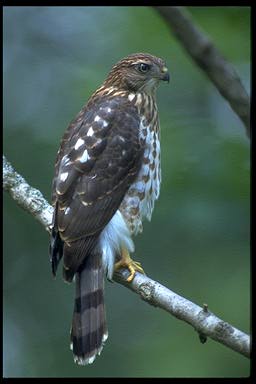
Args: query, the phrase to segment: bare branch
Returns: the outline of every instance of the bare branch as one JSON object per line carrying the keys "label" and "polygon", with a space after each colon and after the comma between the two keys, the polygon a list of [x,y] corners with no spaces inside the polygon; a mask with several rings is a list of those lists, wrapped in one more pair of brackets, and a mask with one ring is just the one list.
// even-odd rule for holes
{"label": "bare branch", "polygon": [[199,334],[199,337],[203,335],[206,342],[206,337],[209,337],[222,344],[247,357],[250,356],[249,336],[219,318],[209,311],[205,304],[203,308],[184,298],[175,293],[166,287],[144,275],[137,273],[135,277],[131,283],[127,283],[126,279],[129,275],[129,271],[122,271],[121,275],[116,273],[114,279],[118,282],[140,295],[142,299],[153,305],[163,309],[177,318],[186,322],[192,326]]}
{"label": "bare branch", "polygon": [[46,230],[50,231],[51,222],[52,220],[53,208],[44,198],[40,191],[30,186],[22,176],[18,174],[3,155],[3,186],[4,190],[8,191],[14,200],[25,210],[30,213],[44,226]]}
{"label": "bare branch", "polygon": [[[127,279],[129,272],[124,269],[114,275],[114,280],[140,295],[141,298],[150,304],[163,309],[177,318],[186,322],[192,326],[199,334],[201,342],[205,342],[207,336],[222,344],[247,357],[250,357],[250,340],[249,336],[220,319],[208,310],[208,306],[204,304],[203,308],[180,296],[173,292],[156,281],[152,280],[148,276],[137,273],[132,282],[128,284]],[[16,172],[8,161],[3,156],[3,185],[5,190],[9,192],[16,202],[23,208],[30,213],[48,230],[51,226],[53,209],[43,197],[41,192],[28,185],[24,178]]]}
{"label": "bare branch", "polygon": [[250,137],[250,99],[237,73],[231,64],[224,59],[212,42],[195,24],[191,19],[190,15],[183,7],[163,6],[155,6],[156,9],[165,20],[172,31],[188,53],[197,64],[207,75],[214,84],[223,97],[228,101],[232,109],[239,117],[245,125],[248,137]]}

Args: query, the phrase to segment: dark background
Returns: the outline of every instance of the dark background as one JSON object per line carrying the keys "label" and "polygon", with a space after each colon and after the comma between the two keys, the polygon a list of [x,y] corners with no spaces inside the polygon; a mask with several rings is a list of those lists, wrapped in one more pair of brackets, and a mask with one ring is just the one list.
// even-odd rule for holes
{"label": "dark background", "polygon": [[[4,153],[18,171],[49,200],[54,161],[63,132],[93,91],[101,84],[113,64],[126,55],[136,52],[149,52],[165,59],[171,74],[171,84],[162,84],[158,92],[158,102],[161,124],[162,156],[162,182],[160,199],[156,204],[151,224],[145,222],[143,234],[136,238],[136,259],[141,261],[147,274],[181,295],[200,305],[207,303],[211,312],[245,332],[250,332],[249,315],[250,284],[249,279],[249,197],[250,149],[243,125],[207,78],[191,60],[171,34],[160,16],[151,7],[4,7]],[[4,377],[105,377],[240,377],[249,375],[249,360],[210,339],[203,346],[193,328],[162,311],[148,305],[137,296],[118,284],[106,283],[106,294],[109,337],[101,355],[92,366],[79,367],[74,364],[69,345],[69,332],[73,307],[74,285],[64,284],[60,273],[55,281],[52,277],[48,255],[48,234],[29,214],[21,210],[6,193],[4,199],[4,310],[3,319]],[[187,7],[194,19],[211,38],[222,53],[235,66],[249,93],[250,79],[250,7]]]}

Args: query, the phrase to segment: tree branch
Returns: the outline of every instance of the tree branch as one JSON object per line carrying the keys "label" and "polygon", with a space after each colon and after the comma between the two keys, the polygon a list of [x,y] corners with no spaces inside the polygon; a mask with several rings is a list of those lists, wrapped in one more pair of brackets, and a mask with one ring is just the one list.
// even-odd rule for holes
{"label": "tree branch", "polygon": [[224,59],[212,42],[195,24],[191,19],[190,15],[183,7],[167,6],[155,6],[155,8],[167,23],[176,37],[180,42],[188,53],[196,63],[206,74],[214,84],[220,93],[229,103],[234,112],[236,113],[245,125],[248,137],[250,137],[250,99],[237,73],[231,64]]}
{"label": "tree branch", "polygon": [[[126,280],[129,274],[128,270],[122,270],[114,275],[114,280],[140,295],[141,298],[150,304],[163,309],[175,317],[188,323],[198,332],[201,342],[205,342],[207,336],[222,344],[247,357],[250,357],[250,339],[248,335],[230,325],[217,317],[209,311],[207,305],[202,308],[197,305],[173,292],[159,283],[140,273],[136,273],[135,277],[130,284]],[[30,213],[49,231],[51,226],[53,209],[44,198],[40,192],[29,185],[22,176],[18,174],[3,155],[3,186],[20,206]]]}
{"label": "tree branch", "polygon": [[22,176],[18,174],[3,155],[3,186],[4,190],[8,191],[14,200],[25,210],[31,214],[44,226],[47,231],[50,231],[51,222],[52,220],[53,208],[45,199],[40,191],[30,186]]}

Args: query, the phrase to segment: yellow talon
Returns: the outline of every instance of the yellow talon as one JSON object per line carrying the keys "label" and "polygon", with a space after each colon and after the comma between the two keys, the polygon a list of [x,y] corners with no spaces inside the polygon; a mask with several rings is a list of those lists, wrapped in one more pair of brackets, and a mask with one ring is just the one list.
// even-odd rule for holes
{"label": "yellow talon", "polygon": [[130,274],[127,279],[127,282],[131,282],[133,279],[135,275],[136,271],[141,272],[139,273],[146,274],[141,266],[141,263],[137,262],[132,260],[128,251],[124,248],[122,248],[121,257],[121,258],[117,263],[116,261],[114,269],[117,270],[121,268],[128,268],[130,272]]}

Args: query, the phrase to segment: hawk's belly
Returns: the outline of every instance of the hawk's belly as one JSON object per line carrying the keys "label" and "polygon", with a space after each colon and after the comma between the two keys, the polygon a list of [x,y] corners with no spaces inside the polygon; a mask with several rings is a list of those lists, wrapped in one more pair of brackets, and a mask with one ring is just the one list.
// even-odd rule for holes
{"label": "hawk's belly", "polygon": [[145,216],[150,221],[154,206],[155,199],[159,198],[161,177],[160,154],[160,149],[159,132],[151,131],[149,127],[141,130],[141,137],[145,140],[146,144],[141,168],[135,182],[131,185],[122,202],[119,209],[129,227],[131,233],[136,234],[142,231],[142,221]]}

